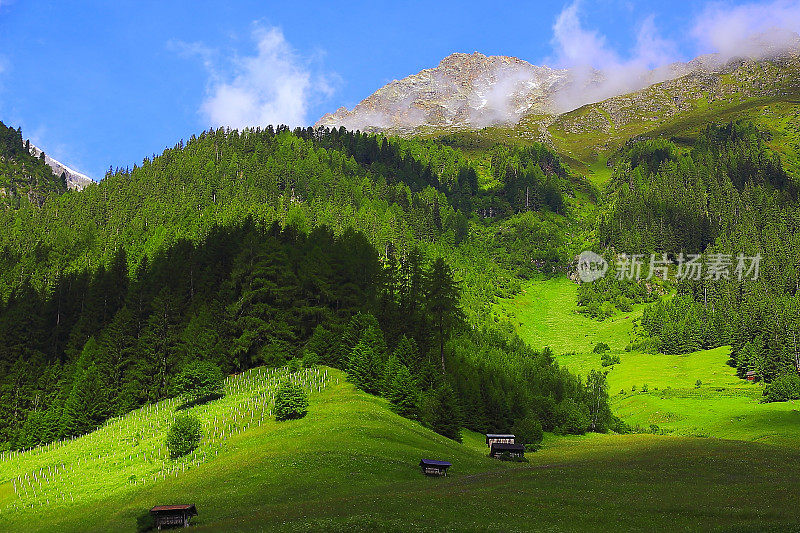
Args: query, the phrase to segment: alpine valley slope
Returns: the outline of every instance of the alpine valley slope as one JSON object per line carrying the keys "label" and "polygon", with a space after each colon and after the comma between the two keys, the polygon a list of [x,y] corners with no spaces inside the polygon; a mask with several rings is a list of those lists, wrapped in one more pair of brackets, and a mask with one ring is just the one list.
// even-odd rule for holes
{"label": "alpine valley slope", "polygon": [[[784,467],[800,460],[798,450],[752,443],[645,435],[566,437],[548,436],[541,451],[529,455],[530,463],[506,463],[487,458],[482,435],[466,433],[463,445],[451,441],[389,411],[386,401],[356,390],[339,370],[317,367],[290,377],[311,387],[309,414],[301,420],[278,423],[267,417],[250,419],[250,411],[269,408],[271,388],[287,371],[257,369],[229,380],[227,397],[192,409],[203,422],[204,434],[199,453],[183,461],[168,461],[159,431],[174,414],[174,400],[138,410],[92,433],[61,445],[40,448],[0,460],[0,528],[4,531],[142,531],[148,528],[148,508],[167,501],[196,503],[200,515],[193,519],[196,531],[300,531],[407,530],[576,531],[619,530],[692,529],[734,528],[738,531],[790,531],[800,526],[800,512],[793,502],[799,474]],[[416,466],[421,457],[447,458],[454,464],[446,478],[425,478]]]}

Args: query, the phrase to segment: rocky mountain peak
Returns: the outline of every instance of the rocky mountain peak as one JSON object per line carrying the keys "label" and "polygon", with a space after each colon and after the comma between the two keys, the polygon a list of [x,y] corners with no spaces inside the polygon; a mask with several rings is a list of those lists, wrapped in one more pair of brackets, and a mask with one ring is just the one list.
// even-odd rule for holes
{"label": "rocky mountain peak", "polygon": [[438,66],[387,84],[350,110],[342,108],[321,118],[315,126],[343,126],[364,131],[381,131],[409,132],[425,126],[441,128],[479,128],[498,123],[516,123],[522,115],[537,110],[547,111],[550,102],[547,96],[567,79],[567,71],[533,65],[517,58],[505,56],[488,56],[475,52],[471,54],[454,53],[441,60]]}

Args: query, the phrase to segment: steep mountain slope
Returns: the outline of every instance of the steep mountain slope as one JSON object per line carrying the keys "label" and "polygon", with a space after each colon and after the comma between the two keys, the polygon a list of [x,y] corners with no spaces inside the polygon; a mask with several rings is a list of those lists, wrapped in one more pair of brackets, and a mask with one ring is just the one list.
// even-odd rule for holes
{"label": "steep mountain slope", "polygon": [[[45,162],[53,171],[58,176],[64,174],[68,188],[72,190],[80,190],[95,182],[91,178],[70,168],[58,161],[54,159],[45,152]],[[31,154],[35,157],[39,157],[43,151],[37,147],[31,144]]]}
{"label": "steep mountain slope", "polygon": [[67,185],[61,175],[56,175],[42,157],[36,157],[32,154],[29,142],[23,142],[21,129],[8,127],[0,121],[0,205],[16,209],[24,205],[42,206],[48,197],[55,197],[67,191]]}
{"label": "steep mountain slope", "polygon": [[800,55],[789,55],[760,61],[737,59],[712,70],[700,69],[678,78],[653,85],[645,89],[584,106],[556,117],[530,115],[524,118],[515,129],[517,133],[535,131],[544,132],[539,138],[553,144],[560,152],[585,163],[607,157],[633,136],[655,137],[664,134],[678,134],[710,122],[735,118],[751,109],[782,103],[797,101],[800,96]]}
{"label": "steep mountain slope", "polygon": [[800,91],[800,36],[780,36],[780,47],[767,35],[752,38],[751,58],[725,58],[717,54],[704,55],[686,63],[676,63],[616,80],[620,73],[573,69],[555,69],[534,65],[513,57],[456,53],[445,58],[437,67],[391,82],[349,110],[342,108],[321,118],[316,125],[385,132],[393,134],[435,136],[456,131],[473,139],[466,144],[490,146],[492,142],[528,144],[533,141],[547,142],[579,169],[595,169],[605,180],[602,168],[609,156],[630,138],[642,135],[653,136],[668,130],[674,134],[720,118],[730,119],[754,107],[796,101]]}

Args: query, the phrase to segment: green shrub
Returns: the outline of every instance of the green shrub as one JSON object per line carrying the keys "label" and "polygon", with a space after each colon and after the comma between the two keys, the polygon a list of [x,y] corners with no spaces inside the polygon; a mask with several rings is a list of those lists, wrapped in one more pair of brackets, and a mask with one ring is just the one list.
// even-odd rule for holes
{"label": "green shrub", "polygon": [[702,385],[702,381],[699,379],[698,379],[695,384],[695,388],[700,388]]}
{"label": "green shrub", "polygon": [[598,342],[600,343],[597,343],[593,350],[593,353],[598,354],[605,352],[610,350],[610,346],[607,344],[603,342]]}
{"label": "green shrub", "polygon": [[309,351],[307,350],[303,352],[302,363],[303,368],[311,368],[319,364],[320,360],[319,355],[315,352]]}
{"label": "green shrub", "polygon": [[176,389],[178,393],[183,396],[188,404],[194,404],[223,396],[224,392],[224,385],[225,377],[219,366],[211,362],[205,361],[193,361],[185,366],[176,379]]}
{"label": "green shrub", "polygon": [[590,422],[588,414],[582,406],[570,398],[566,398],[556,408],[556,417],[558,421],[558,425],[557,432],[564,434],[583,434],[587,431]]}
{"label": "green shrub", "polygon": [[603,353],[601,356],[601,366],[605,367],[621,363],[620,359],[618,355],[610,355],[607,353]]}
{"label": "green shrub", "polygon": [[543,437],[543,432],[542,425],[539,419],[535,414],[531,412],[524,417],[517,420],[512,427],[512,432],[516,437],[518,442],[525,445],[527,450],[529,445],[533,447],[542,441]]}
{"label": "green shrub", "polygon": [[621,296],[617,299],[616,306],[620,311],[624,312],[628,312],[632,311],[633,307],[632,306],[633,302],[631,299],[624,296]]}
{"label": "green shrub", "polygon": [[287,381],[278,389],[275,399],[275,417],[277,421],[282,421],[301,418],[306,415],[309,403],[306,391],[299,385]]}
{"label": "green shrub", "polygon": [[777,402],[800,399],[800,376],[794,373],[787,373],[781,375],[772,382],[766,386],[763,395],[763,402]]}
{"label": "green shrub", "polygon": [[198,446],[201,436],[201,425],[199,420],[195,417],[191,415],[178,415],[175,420],[167,436],[166,444],[172,458],[174,459],[188,454]]}
{"label": "green shrub", "polygon": [[299,371],[303,367],[302,360],[298,358],[294,358],[289,361],[289,362],[287,366],[290,373],[294,373]]}

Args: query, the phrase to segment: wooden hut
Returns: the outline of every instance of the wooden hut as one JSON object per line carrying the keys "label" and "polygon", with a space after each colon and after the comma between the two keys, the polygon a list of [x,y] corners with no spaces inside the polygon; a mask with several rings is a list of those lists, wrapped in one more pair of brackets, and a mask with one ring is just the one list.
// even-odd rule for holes
{"label": "wooden hut", "polygon": [[525,451],[524,445],[512,443],[499,442],[497,443],[493,443],[490,448],[490,456],[496,458],[501,455],[506,454],[512,458],[523,458]]}
{"label": "wooden hut", "polygon": [[451,462],[426,459],[422,459],[419,464],[423,474],[431,476],[446,476],[447,470],[451,465]]}
{"label": "wooden hut", "polygon": [[756,372],[752,370],[750,370],[746,372],[746,379],[751,382],[757,381],[756,380]]}
{"label": "wooden hut", "polygon": [[157,529],[160,530],[164,527],[188,527],[190,518],[198,514],[194,504],[186,504],[182,505],[165,505],[153,507],[150,512],[153,516]]}
{"label": "wooden hut", "polygon": [[515,444],[515,435],[511,434],[486,434],[486,443],[490,450],[494,443],[498,443]]}

